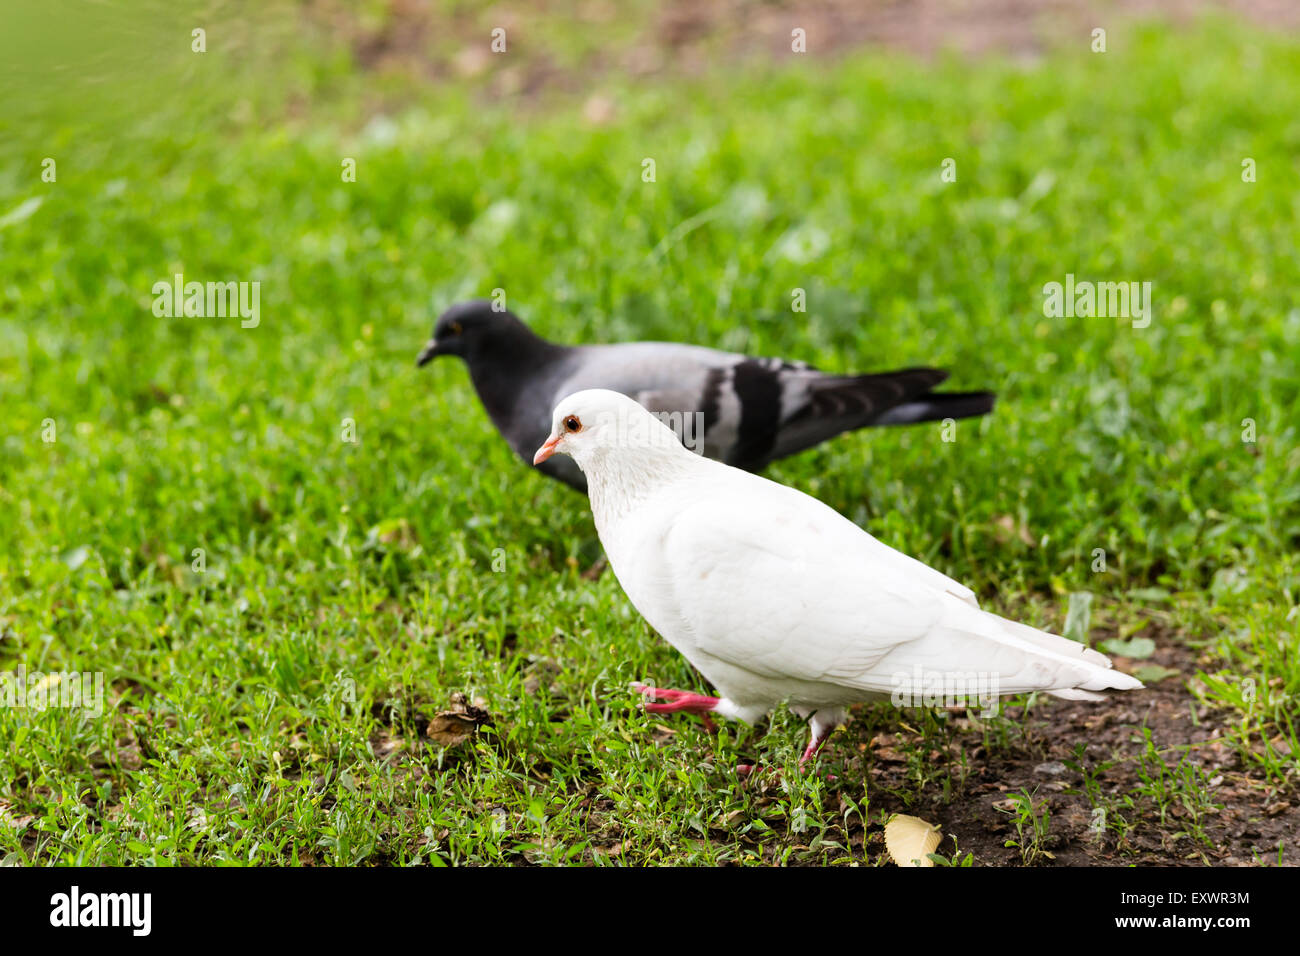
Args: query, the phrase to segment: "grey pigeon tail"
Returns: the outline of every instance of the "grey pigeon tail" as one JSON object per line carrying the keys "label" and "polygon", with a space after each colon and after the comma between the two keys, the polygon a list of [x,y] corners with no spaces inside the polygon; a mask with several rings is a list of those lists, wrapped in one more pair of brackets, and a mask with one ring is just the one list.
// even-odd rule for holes
{"label": "grey pigeon tail", "polygon": [[[490,300],[475,300],[451,306],[436,320],[432,337],[416,359],[420,367],[440,355],[458,355],[465,361],[479,398],[499,431],[518,455],[528,463],[551,430],[551,411],[560,399],[579,390],[599,388],[625,393],[676,429],[685,444],[709,457],[754,472],[777,459],[800,452],[839,434],[868,426],[904,424],[979,416],[992,410],[995,396],[991,392],[949,393],[931,391],[948,377],[944,370],[924,368],[858,375],[828,375],[800,362],[754,358],[698,346],[657,342],[565,347],[540,338],[510,311],[495,311]],[[556,455],[536,467],[580,491],[586,491],[586,480],[569,457]]]}

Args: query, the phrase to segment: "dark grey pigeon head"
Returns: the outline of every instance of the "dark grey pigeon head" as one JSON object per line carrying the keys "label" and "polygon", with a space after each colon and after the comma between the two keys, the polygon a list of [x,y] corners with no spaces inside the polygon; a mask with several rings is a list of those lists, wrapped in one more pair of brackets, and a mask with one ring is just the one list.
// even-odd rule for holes
{"label": "dark grey pigeon head", "polygon": [[448,308],[436,321],[432,337],[426,344],[417,358],[417,366],[423,366],[439,355],[455,355],[472,364],[476,359],[492,356],[504,356],[514,352],[524,351],[538,343],[537,337],[512,313],[506,310],[496,311],[491,300],[481,299],[456,304]]}

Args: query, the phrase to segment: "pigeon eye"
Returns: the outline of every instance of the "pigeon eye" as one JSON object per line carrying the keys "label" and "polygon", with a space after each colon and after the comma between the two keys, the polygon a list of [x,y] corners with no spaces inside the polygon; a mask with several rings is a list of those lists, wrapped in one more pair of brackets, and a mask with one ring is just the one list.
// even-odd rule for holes
{"label": "pigeon eye", "polygon": [[569,416],[564,419],[563,424],[566,430],[570,432],[578,432],[582,427],[580,420],[575,416]]}
{"label": "pigeon eye", "polygon": [[449,324],[448,330],[452,336],[459,336],[463,330],[461,324],[454,321]]}

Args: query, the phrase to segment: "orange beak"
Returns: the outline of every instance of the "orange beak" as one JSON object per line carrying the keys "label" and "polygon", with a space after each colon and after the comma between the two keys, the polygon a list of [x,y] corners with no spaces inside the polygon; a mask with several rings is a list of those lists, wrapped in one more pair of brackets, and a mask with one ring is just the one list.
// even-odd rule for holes
{"label": "orange beak", "polygon": [[533,463],[535,466],[540,464],[550,458],[556,452],[557,447],[563,436],[554,436],[549,438],[537,451],[534,456]]}

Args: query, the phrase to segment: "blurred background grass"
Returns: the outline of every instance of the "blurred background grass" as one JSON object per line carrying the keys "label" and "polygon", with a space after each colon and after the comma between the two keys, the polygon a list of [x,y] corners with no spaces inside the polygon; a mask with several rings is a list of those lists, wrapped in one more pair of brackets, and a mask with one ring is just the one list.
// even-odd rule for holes
{"label": "blurred background grass", "polygon": [[[958,387],[992,387],[1003,395],[991,440],[948,448],[915,431],[847,440],[781,467],[824,484],[838,505],[853,509],[867,483],[879,491],[881,518],[914,549],[948,538],[955,560],[971,552],[968,521],[1013,513],[1040,546],[988,571],[1000,578],[1017,567],[1041,581],[1095,545],[1115,552],[1123,570],[1204,586],[1215,569],[1257,544],[1281,554],[1295,545],[1293,340],[1300,327],[1294,289],[1295,166],[1294,47],[1221,22],[1173,39],[1161,28],[1119,33],[1104,56],[1079,43],[1043,63],[908,61],[886,53],[738,61],[671,81],[599,74],[579,97],[547,88],[555,104],[497,90],[496,62],[526,78],[539,58],[565,70],[631,31],[563,19],[504,17],[519,53],[452,56],[446,42],[493,19],[452,4],[426,43],[394,64],[374,50],[402,43],[403,4],[369,4],[350,10],[216,4],[199,13],[145,3],[130,17],[96,4],[10,7],[8,75],[25,80],[4,169],[5,249],[4,334],[9,467],[41,469],[32,444],[44,417],[99,426],[91,445],[183,406],[210,437],[228,434],[242,408],[252,430],[295,423],[306,459],[337,460],[329,422],[353,407],[439,475],[460,465],[435,454],[432,423],[448,401],[468,414],[456,436],[526,487],[450,367],[417,376],[407,358],[438,306],[502,286],[521,315],[558,339],[607,341],[654,336],[808,359],[838,370],[933,362],[953,368]],[[265,323],[250,334],[221,321],[157,321],[148,311],[153,283],[181,271],[191,278],[261,280]],[[1065,276],[1154,281],[1157,320],[1145,331],[1101,319],[1045,320],[1040,287]],[[910,461],[948,470],[938,488],[981,487],[977,500],[910,505]],[[206,22],[208,53],[190,52],[190,24]],[[942,184],[935,170],[946,156],[958,159],[958,183]],[[790,289],[809,289],[809,314],[789,313]],[[214,442],[206,454],[252,454],[240,443]],[[1242,419],[1257,420],[1260,444],[1241,443]],[[44,156],[58,161],[58,184],[39,181]],[[358,160],[358,183],[341,182],[342,157]],[[645,156],[657,159],[658,183],[639,181]],[[1256,184],[1240,181],[1246,155],[1262,170]],[[83,498],[64,470],[45,477]],[[186,501],[205,497],[168,483]]]}

